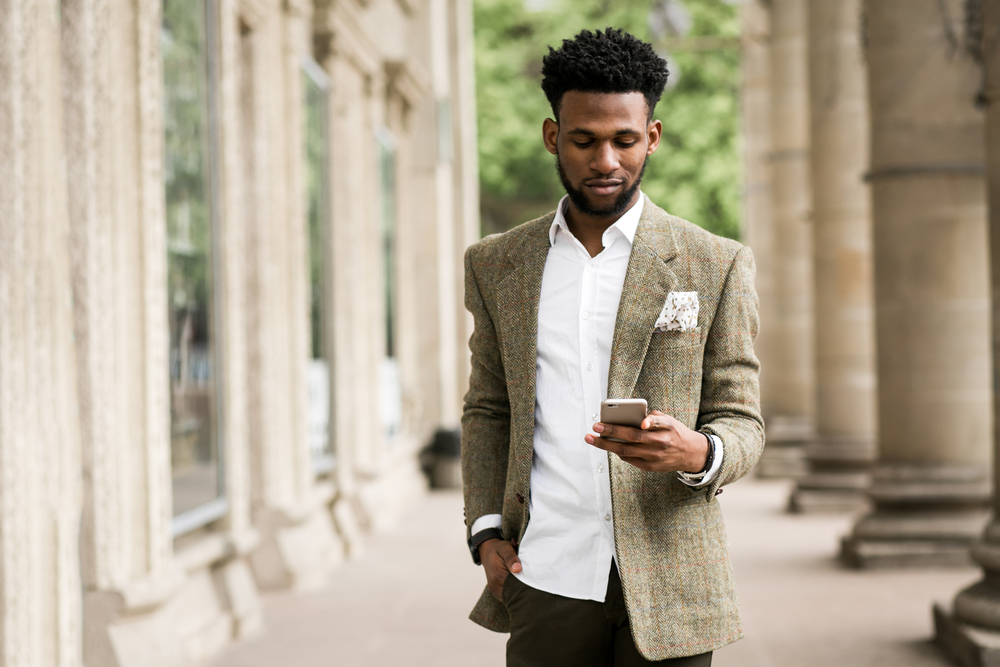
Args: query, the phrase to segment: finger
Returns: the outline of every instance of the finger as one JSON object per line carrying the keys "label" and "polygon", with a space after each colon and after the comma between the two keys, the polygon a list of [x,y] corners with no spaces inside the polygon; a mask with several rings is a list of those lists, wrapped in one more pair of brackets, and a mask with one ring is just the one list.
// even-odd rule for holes
{"label": "finger", "polygon": [[586,435],[585,441],[596,447],[615,454],[622,458],[636,458],[644,460],[651,460],[655,455],[644,447],[639,443],[621,443],[608,440],[590,435]]}
{"label": "finger", "polygon": [[615,438],[629,442],[645,442],[647,437],[643,431],[632,427],[611,424],[599,423],[594,425],[594,429],[601,437],[608,438],[608,437]]}
{"label": "finger", "polygon": [[520,561],[510,542],[505,542],[498,551],[498,553],[502,559],[505,567],[510,572],[520,572],[522,568]]}
{"label": "finger", "polygon": [[654,410],[649,413],[639,427],[644,430],[656,430],[668,428],[672,426],[672,418],[669,416],[657,410]]}

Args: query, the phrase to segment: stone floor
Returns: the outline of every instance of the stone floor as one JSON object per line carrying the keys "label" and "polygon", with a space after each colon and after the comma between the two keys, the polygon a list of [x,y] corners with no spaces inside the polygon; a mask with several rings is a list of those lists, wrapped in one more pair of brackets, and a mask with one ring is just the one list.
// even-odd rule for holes
{"label": "stone floor", "polygon": [[[719,499],[725,512],[747,637],[715,653],[714,667],[932,667],[948,665],[931,643],[931,602],[948,601],[959,588],[976,578],[975,569],[862,572],[843,570],[833,558],[840,536],[846,532],[851,517],[789,515],[783,512],[789,489],[787,482],[748,479],[728,487]],[[371,538],[362,557],[339,567],[325,591],[308,594],[279,594],[266,597],[266,629],[261,635],[232,647],[211,664],[215,667],[418,667],[502,667],[505,636],[480,629],[465,618],[482,587],[482,570],[473,566],[464,548],[461,495],[448,492],[415,499],[411,513],[394,529]]]}

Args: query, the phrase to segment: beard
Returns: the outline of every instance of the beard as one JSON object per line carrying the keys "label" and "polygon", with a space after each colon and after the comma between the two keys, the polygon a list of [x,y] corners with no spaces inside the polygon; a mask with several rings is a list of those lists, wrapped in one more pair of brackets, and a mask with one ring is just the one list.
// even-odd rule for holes
{"label": "beard", "polygon": [[601,218],[619,217],[627,211],[634,195],[639,188],[648,162],[648,155],[644,161],[640,174],[633,184],[625,190],[609,205],[602,208],[594,206],[581,189],[577,189],[570,183],[562,169],[558,153],[556,157],[556,169],[561,183],[574,206],[584,215]]}

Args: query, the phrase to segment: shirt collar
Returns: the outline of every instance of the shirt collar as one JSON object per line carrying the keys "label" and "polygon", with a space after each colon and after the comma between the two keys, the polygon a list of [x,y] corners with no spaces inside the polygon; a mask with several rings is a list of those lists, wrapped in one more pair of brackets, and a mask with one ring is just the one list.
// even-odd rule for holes
{"label": "shirt collar", "polygon": [[[628,210],[611,226],[605,231],[602,240],[605,247],[609,246],[608,237],[616,229],[632,245],[645,201],[645,196],[640,190],[640,196],[637,202]],[[550,246],[554,245],[557,231],[561,228],[565,233],[570,234],[564,214],[564,210],[568,204],[568,195],[564,195],[561,199],[557,208],[556,214],[550,227],[549,234]]]}

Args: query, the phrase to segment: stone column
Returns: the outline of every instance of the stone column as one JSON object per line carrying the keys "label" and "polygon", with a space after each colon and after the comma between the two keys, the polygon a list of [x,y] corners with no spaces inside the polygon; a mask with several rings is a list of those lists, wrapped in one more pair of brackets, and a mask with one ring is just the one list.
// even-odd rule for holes
{"label": "stone column", "polygon": [[[993,496],[993,516],[981,537],[972,547],[971,556],[983,569],[983,579],[958,593],[952,609],[936,604],[934,608],[935,640],[954,663],[963,667],[978,667],[1000,663],[1000,498]],[[985,0],[980,18],[984,25],[983,37],[978,54],[984,60],[985,80],[982,96],[986,111],[986,165],[989,214],[989,244],[991,276],[993,375],[1000,373],[1000,47],[1000,0]],[[989,435],[993,448],[993,477],[995,488],[1000,477],[1000,392],[996,392],[992,402],[993,430]]]}
{"label": "stone column", "polygon": [[[471,0],[450,0],[450,23],[453,46],[451,58],[453,138],[455,165],[454,171],[457,220],[456,225],[456,241],[452,257],[456,267],[462,268],[465,249],[480,238],[479,168],[478,163],[476,99],[474,64],[473,9]],[[467,343],[473,329],[472,315],[464,308],[464,271],[459,268],[453,287],[452,308],[456,311],[457,346],[451,353],[456,356],[456,410],[460,413],[471,370],[471,359]]]}
{"label": "stone column", "polygon": [[82,665],[82,619],[79,550],[81,481],[68,223],[62,141],[60,49],[58,3],[53,0],[0,0],[0,161],[0,472],[0,542],[3,554],[0,569],[0,665],[74,667]]}
{"label": "stone column", "polygon": [[983,177],[983,113],[974,104],[982,73],[962,44],[964,1],[915,3],[904,0],[869,0],[867,7],[867,48],[872,136],[870,180],[873,192],[874,256],[878,371],[879,457],[869,492],[875,510],[860,519],[843,545],[843,558],[857,566],[968,563],[968,543],[983,529],[990,492],[989,461],[992,428],[986,211]]}
{"label": "stone column", "polygon": [[762,360],[762,377],[770,393],[764,405],[768,444],[759,466],[760,475],[794,475],[804,473],[803,446],[813,438],[815,413],[812,224],[810,220],[808,55],[807,44],[807,0],[772,0],[770,12],[771,140],[771,174],[773,241],[771,268],[773,283],[770,323],[762,318],[762,332],[771,327],[769,357]]}
{"label": "stone column", "polygon": [[817,389],[816,439],[805,448],[810,472],[799,480],[789,502],[791,511],[863,509],[866,503],[867,471],[875,456],[875,429],[874,320],[871,249],[870,189],[864,180],[869,154],[866,74],[860,39],[861,0],[809,0],[809,53],[812,213],[814,230],[816,379]]}
{"label": "stone column", "polygon": [[[771,145],[770,9],[765,0],[750,0],[742,5],[742,83],[741,98],[744,174],[743,211],[743,240],[753,251],[757,266],[756,283],[762,325],[755,346],[763,368],[768,369],[776,358],[777,330],[771,323],[777,322],[775,303],[774,230],[770,153]],[[775,390],[773,373],[765,369],[761,375],[762,404],[769,406]]]}

